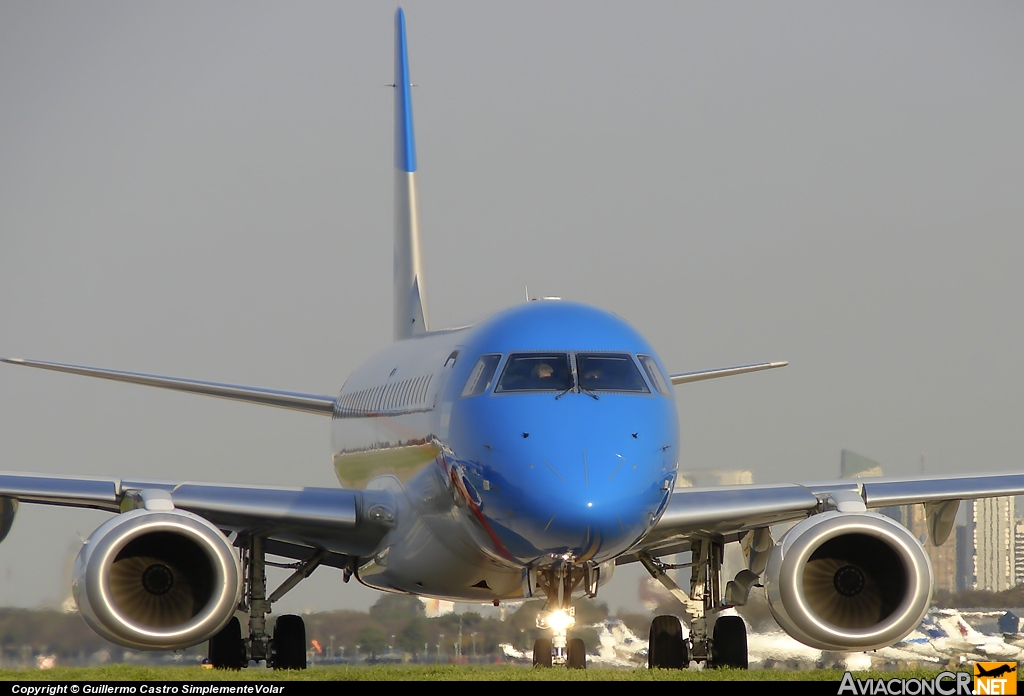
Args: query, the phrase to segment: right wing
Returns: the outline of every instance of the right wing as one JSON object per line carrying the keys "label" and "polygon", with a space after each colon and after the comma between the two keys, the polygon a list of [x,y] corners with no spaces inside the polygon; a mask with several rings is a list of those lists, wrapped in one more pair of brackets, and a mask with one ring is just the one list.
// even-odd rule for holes
{"label": "right wing", "polygon": [[[304,559],[316,551],[329,551],[334,561],[326,564],[344,566],[343,560],[371,554],[394,524],[395,502],[388,491],[320,488],[277,488],[233,485],[78,477],[44,476],[30,473],[0,472],[0,498],[10,501],[97,509],[118,513],[145,506],[150,492],[157,491],[167,495],[174,508],[197,514],[226,532],[268,538],[268,551],[287,557]],[[0,529],[0,540],[9,531],[15,508],[8,502],[0,508],[10,513],[0,517],[7,522]]]}
{"label": "right wing", "polygon": [[[228,533],[266,538],[268,552],[302,560],[316,553],[330,554],[324,564],[350,567],[353,560],[372,552],[393,524],[395,505],[388,492],[321,488],[275,488],[178,482],[47,476],[28,473],[0,472],[0,541],[9,532],[18,501],[123,512],[142,506],[137,496],[148,491],[164,491],[174,508],[199,515]],[[335,413],[336,399],[330,396],[261,388],[18,358],[2,358],[4,363],[150,386],[329,416]]]}
{"label": "right wing", "polygon": [[168,389],[312,413],[329,416],[333,414],[336,401],[334,397],[329,396],[267,389],[263,388],[219,383],[74,365],[16,358],[0,358],[0,362],[61,372]]}
{"label": "right wing", "polygon": [[[395,523],[395,501],[388,491],[315,488],[283,488],[37,475],[29,473],[0,472],[0,540],[10,530],[19,502],[101,509],[116,514],[98,527],[83,544],[72,569],[72,592],[80,613],[90,627],[109,640],[132,649],[180,649],[209,640],[228,629],[227,643],[234,645],[228,626],[239,607],[251,608],[251,616],[264,617],[271,605],[322,564],[344,569],[346,582],[365,556],[372,555]],[[268,596],[264,568],[267,553],[299,561],[282,567],[292,568],[292,574]]]}

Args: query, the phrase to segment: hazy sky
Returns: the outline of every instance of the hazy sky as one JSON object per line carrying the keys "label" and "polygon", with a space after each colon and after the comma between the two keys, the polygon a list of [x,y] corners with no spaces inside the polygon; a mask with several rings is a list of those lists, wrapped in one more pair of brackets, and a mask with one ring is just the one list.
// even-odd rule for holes
{"label": "hazy sky", "polygon": [[[428,303],[435,326],[470,322],[532,295],[559,295],[616,311],[649,337],[673,372],[785,359],[786,369],[678,387],[684,468],[749,468],[760,482],[834,478],[844,446],[879,461],[890,474],[917,473],[922,455],[933,473],[1023,469],[1024,242],[1024,3],[808,3],[432,2],[407,2]],[[391,338],[392,100],[394,7],[386,3],[0,2],[0,354],[333,394],[352,370]],[[0,469],[287,485],[332,486],[328,422],[325,418],[0,365]],[[0,552],[0,604],[55,605],[69,595],[68,569],[80,543],[107,515],[25,505]],[[276,611],[363,606],[377,595],[324,568],[291,594]],[[635,580],[619,577],[601,598],[634,595]]]}

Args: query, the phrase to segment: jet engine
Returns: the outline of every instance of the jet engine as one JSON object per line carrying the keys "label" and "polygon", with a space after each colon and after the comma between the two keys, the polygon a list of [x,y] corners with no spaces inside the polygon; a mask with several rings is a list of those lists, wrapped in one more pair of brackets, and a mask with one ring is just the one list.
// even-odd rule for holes
{"label": "jet engine", "polygon": [[873,650],[901,640],[919,625],[929,606],[932,589],[932,568],[923,547],[907,529],[888,518],[872,512],[845,513],[832,511],[816,515],[796,525],[779,540],[768,559],[764,582],[771,612],[782,628],[795,638],[810,646],[827,650]]}
{"label": "jet engine", "polygon": [[96,529],[85,543],[76,560],[73,575],[73,594],[83,617],[94,630],[112,642],[135,649],[182,649],[206,641],[226,625],[234,614],[242,588],[242,573],[231,543],[214,525],[197,515],[176,509],[160,511],[138,509],[114,517]]}

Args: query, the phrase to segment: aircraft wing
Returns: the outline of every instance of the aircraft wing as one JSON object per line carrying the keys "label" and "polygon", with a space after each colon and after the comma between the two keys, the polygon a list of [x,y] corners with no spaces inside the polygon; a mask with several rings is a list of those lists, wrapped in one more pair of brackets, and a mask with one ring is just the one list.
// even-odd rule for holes
{"label": "aircraft wing", "polygon": [[18,358],[0,358],[0,362],[66,373],[156,387],[293,410],[331,416],[335,407],[335,400],[332,396],[285,391],[164,376]]}
{"label": "aircraft wing", "polygon": [[320,488],[283,488],[101,478],[46,476],[29,473],[0,472],[0,540],[10,528],[16,508],[10,501],[98,509],[117,513],[152,505],[151,500],[159,500],[158,509],[176,508],[200,515],[227,533],[267,537],[267,552],[291,558],[305,559],[317,551],[328,551],[331,555],[324,564],[343,567],[347,558],[369,555],[393,525],[395,504],[387,491]]}
{"label": "aircraft wing", "polygon": [[742,485],[698,488],[677,488],[656,525],[634,548],[632,553],[618,559],[619,564],[634,561],[638,552],[654,557],[688,551],[691,538],[708,538],[732,541],[755,529],[781,523],[798,521],[816,513],[831,509],[843,510],[843,503],[859,499],[867,509],[925,503],[931,536],[940,543],[945,540],[954,523],[958,503],[963,500],[1024,494],[1024,473],[1008,472],[958,476],[926,476],[910,478],[887,477],[837,480],[805,484]]}

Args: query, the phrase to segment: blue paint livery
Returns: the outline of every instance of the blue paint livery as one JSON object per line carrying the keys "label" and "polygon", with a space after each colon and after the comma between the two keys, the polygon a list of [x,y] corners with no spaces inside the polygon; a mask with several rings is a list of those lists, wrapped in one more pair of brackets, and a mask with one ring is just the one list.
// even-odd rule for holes
{"label": "blue paint livery", "polygon": [[[132,648],[182,649],[211,638],[211,660],[229,668],[224,655],[237,653],[239,626],[229,627],[239,603],[250,609],[246,659],[276,661],[275,667],[305,666],[279,657],[305,646],[266,634],[266,613],[292,580],[267,597],[260,578],[267,553],[297,560],[296,579],[324,563],[372,587],[422,596],[485,602],[546,597],[537,628],[552,631],[552,640],[534,645],[570,666],[582,666],[564,625],[548,619],[568,616],[573,594],[595,595],[619,562],[638,560],[656,577],[671,585],[655,558],[690,550],[701,602],[688,602],[690,657],[707,665],[746,666],[746,643],[735,616],[707,631],[720,609],[744,603],[754,580],[761,578],[773,616],[791,636],[822,650],[871,650],[898,642],[919,624],[929,605],[933,575],[926,553],[914,535],[868,508],[926,502],[932,539],[940,543],[951,531],[961,499],[1024,494],[1024,473],[927,478],[679,489],[672,500],[679,457],[678,413],[667,386],[780,367],[783,361],[669,375],[651,346],[632,326],[612,313],[569,301],[534,301],[499,312],[474,326],[429,332],[424,309],[414,175],[416,167],[404,12],[396,12],[396,112],[395,341],[352,373],[337,397],[20,359],[3,362],[302,411],[332,418],[333,465],[343,489],[266,488],[0,472],[0,541],[11,527],[16,501],[100,509],[123,514],[94,531],[75,564],[74,594],[86,622],[106,638]],[[186,604],[147,583],[146,575],[166,562],[183,570],[211,566],[218,581],[196,576]],[[731,581],[721,573],[723,545],[743,540],[749,565]],[[502,372],[515,353],[546,353],[551,365],[528,376],[523,365],[542,367],[543,355],[523,356],[514,365],[517,382],[502,383]],[[651,651],[651,666],[674,666],[687,647],[663,648]],[[165,619],[203,593],[212,598],[192,616]],[[797,524],[775,543],[769,527],[788,522]],[[652,637],[669,633],[661,616],[652,627]],[[173,549],[193,549],[167,554],[169,537],[187,540]],[[122,557],[129,544],[139,553]]]}
{"label": "blue paint livery", "polygon": [[625,321],[607,312],[575,302],[539,301],[505,310],[467,331],[459,359],[441,402],[452,402],[446,446],[458,457],[454,462],[480,508],[480,524],[488,528],[513,561],[526,565],[544,564],[566,555],[578,560],[607,561],[624,552],[652,527],[674,483],[678,452],[678,426],[674,400],[661,395],[649,384],[649,393],[601,392],[595,396],[575,390],[559,398],[552,392],[494,393],[493,384],[483,395],[459,398],[462,387],[480,354],[502,353],[499,376],[509,353],[524,351],[613,351],[619,353],[656,355],[648,342]]}
{"label": "blue paint livery", "polygon": [[411,173],[416,171],[416,160],[411,95],[411,82],[409,76],[409,70],[405,18],[403,10],[399,8],[396,13],[395,23],[396,41],[395,78],[394,86],[396,90],[395,111],[395,165],[398,170]]}

